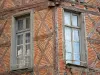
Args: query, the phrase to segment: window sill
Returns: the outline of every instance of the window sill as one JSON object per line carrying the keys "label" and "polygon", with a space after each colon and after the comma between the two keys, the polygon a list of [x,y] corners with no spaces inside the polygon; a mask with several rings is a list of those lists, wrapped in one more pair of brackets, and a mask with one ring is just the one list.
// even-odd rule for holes
{"label": "window sill", "polygon": [[33,68],[24,68],[22,69],[18,69],[9,71],[1,72],[0,75],[8,75],[11,74],[9,75],[21,74],[28,73],[32,73],[33,72]]}
{"label": "window sill", "polygon": [[25,68],[21,69],[18,69],[9,71],[12,73],[16,73],[17,72],[22,74],[25,73],[29,72],[33,72],[33,68]]}
{"label": "window sill", "polygon": [[84,68],[85,69],[89,67],[85,66],[77,65],[75,64],[67,63],[66,66],[66,68],[74,68],[72,67],[77,68]]}

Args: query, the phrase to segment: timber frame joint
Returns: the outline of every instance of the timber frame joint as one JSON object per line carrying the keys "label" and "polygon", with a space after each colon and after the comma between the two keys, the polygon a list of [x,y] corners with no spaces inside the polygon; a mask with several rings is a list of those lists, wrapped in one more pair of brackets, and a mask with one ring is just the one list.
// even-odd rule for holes
{"label": "timber frame joint", "polygon": [[61,0],[49,0],[49,7],[52,7],[59,6],[61,2]]}

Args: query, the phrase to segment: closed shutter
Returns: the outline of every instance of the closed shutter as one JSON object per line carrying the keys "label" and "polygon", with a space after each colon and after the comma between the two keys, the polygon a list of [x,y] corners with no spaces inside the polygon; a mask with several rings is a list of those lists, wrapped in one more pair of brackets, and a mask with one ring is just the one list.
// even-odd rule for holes
{"label": "closed shutter", "polygon": [[82,63],[81,61],[81,66],[87,66],[87,49],[86,45],[87,47],[86,42],[86,38],[85,40],[86,37],[85,30],[86,32],[85,27],[84,16],[83,12],[81,15],[81,18],[80,22],[82,27],[80,28],[82,28],[81,31],[81,36],[82,34],[81,39],[81,59]]}

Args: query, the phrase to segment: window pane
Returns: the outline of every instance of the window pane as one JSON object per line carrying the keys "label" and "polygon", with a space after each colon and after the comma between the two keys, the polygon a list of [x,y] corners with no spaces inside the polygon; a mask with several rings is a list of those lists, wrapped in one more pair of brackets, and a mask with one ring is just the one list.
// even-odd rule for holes
{"label": "window pane", "polygon": [[30,33],[26,33],[26,43],[30,43]]}
{"label": "window pane", "polygon": [[72,52],[72,45],[70,41],[66,41],[65,44],[66,53],[67,52]]}
{"label": "window pane", "polygon": [[79,65],[80,65],[80,62],[78,61],[74,61],[74,64]]}
{"label": "window pane", "polygon": [[65,27],[65,40],[71,41],[71,28]]}
{"label": "window pane", "polygon": [[30,56],[26,56],[25,59],[25,65],[26,67],[30,67],[30,63],[31,61]]}
{"label": "window pane", "polygon": [[22,68],[21,69],[25,67],[25,59],[22,58],[24,57],[20,58],[17,59],[18,63],[17,61],[18,65],[18,68]]}
{"label": "window pane", "polygon": [[70,27],[71,23],[70,18],[70,13],[65,12],[64,15],[64,23],[65,25],[69,25]]}
{"label": "window pane", "polygon": [[26,18],[26,29],[30,28],[30,18]]}
{"label": "window pane", "polygon": [[80,65],[80,55],[79,54],[75,54],[74,57],[74,61],[75,59],[74,64]]}
{"label": "window pane", "polygon": [[74,60],[76,60],[80,61],[80,55],[78,54],[74,54]]}
{"label": "window pane", "polygon": [[78,53],[79,55],[80,51],[79,52],[80,48],[79,42],[73,42],[73,45],[74,53]]}
{"label": "window pane", "polygon": [[72,60],[72,53],[67,53],[66,51],[66,60]]}
{"label": "window pane", "polygon": [[17,35],[17,45],[23,44],[23,35]]}
{"label": "window pane", "polygon": [[25,66],[28,67],[29,67],[30,63],[30,44],[27,44],[26,47],[26,52],[25,63],[26,63]]}
{"label": "window pane", "polygon": [[23,20],[18,20],[18,24],[17,28],[19,29],[17,29],[18,31],[23,30]]}
{"label": "window pane", "polygon": [[30,44],[26,45],[26,54],[29,55],[30,55]]}
{"label": "window pane", "polygon": [[20,55],[22,55],[23,50],[23,46],[17,46],[17,53],[18,57]]}
{"label": "window pane", "polygon": [[73,41],[79,41],[79,33],[78,29],[73,29]]}
{"label": "window pane", "polygon": [[76,15],[72,15],[72,25],[76,27],[78,26],[78,16]]}

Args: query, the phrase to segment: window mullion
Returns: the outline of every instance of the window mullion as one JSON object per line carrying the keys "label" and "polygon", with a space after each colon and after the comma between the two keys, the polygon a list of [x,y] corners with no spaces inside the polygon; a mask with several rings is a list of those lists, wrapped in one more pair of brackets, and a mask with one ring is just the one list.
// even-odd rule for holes
{"label": "window mullion", "polygon": [[[25,51],[26,53],[26,47],[25,43],[26,39],[25,36],[25,32],[23,32],[23,56],[24,66],[25,68],[25,53],[26,55]],[[25,30],[26,20],[24,18],[24,25],[23,23],[24,27],[24,31]]]}
{"label": "window mullion", "polygon": [[[72,61],[74,58],[74,53],[73,42],[73,28],[71,28],[71,40],[72,44],[71,42],[72,46]],[[72,62],[73,64],[73,61]]]}
{"label": "window mullion", "polygon": [[[25,56],[25,32],[23,32],[23,56]],[[25,19],[23,20],[24,22],[23,21],[24,25],[23,23],[24,26],[24,31],[25,29]]]}
{"label": "window mullion", "polygon": [[[71,27],[71,39],[72,51],[72,64],[73,62],[73,56],[74,58],[73,51],[73,28]],[[72,12],[71,14],[70,17],[71,21],[70,19],[71,23],[70,22],[71,25],[72,27]]]}
{"label": "window mullion", "polygon": [[81,30],[79,30],[79,46],[80,44],[79,49],[80,59],[80,63],[81,65],[82,58],[81,54],[82,56],[82,44],[81,40],[82,42]]}
{"label": "window mullion", "polygon": [[25,64],[25,33],[23,33],[23,64]]}

